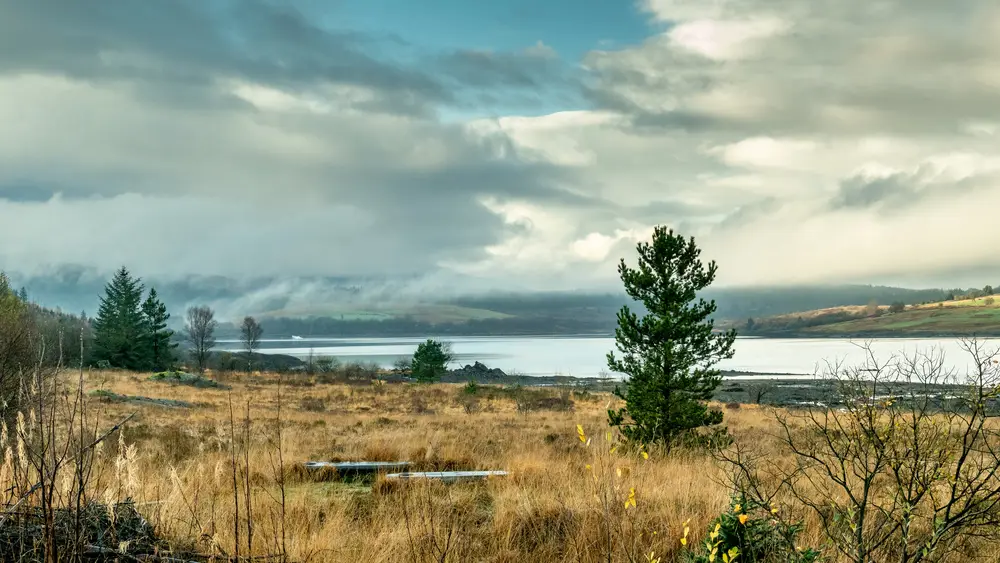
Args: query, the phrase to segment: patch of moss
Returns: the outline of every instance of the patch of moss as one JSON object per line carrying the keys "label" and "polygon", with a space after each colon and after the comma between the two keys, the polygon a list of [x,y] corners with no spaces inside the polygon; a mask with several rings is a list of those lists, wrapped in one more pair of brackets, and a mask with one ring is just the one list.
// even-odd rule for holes
{"label": "patch of moss", "polygon": [[178,400],[153,398],[148,397],[123,395],[102,389],[90,391],[89,395],[107,402],[142,404],[146,404],[169,407],[182,408],[190,408],[194,406],[190,403]]}
{"label": "patch of moss", "polygon": [[180,371],[166,371],[155,373],[149,377],[149,380],[169,383],[179,385],[183,385],[192,386],[198,388],[213,388],[228,389],[229,387],[199,374],[193,374]]}

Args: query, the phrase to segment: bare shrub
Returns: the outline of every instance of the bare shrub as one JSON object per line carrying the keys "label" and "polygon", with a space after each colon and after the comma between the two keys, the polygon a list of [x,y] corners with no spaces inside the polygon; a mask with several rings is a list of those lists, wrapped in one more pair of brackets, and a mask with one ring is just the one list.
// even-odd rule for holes
{"label": "bare shrub", "polygon": [[429,408],[427,401],[420,393],[415,393],[410,396],[411,412],[418,414],[433,414],[433,410]]}
{"label": "bare shrub", "polygon": [[754,404],[761,404],[766,396],[770,394],[774,391],[774,385],[769,382],[762,382],[758,383],[753,383],[746,386],[746,391],[749,401]]}
{"label": "bare shrub", "polygon": [[299,402],[299,408],[304,411],[313,412],[322,412],[326,410],[326,400],[321,397],[303,397]]}
{"label": "bare shrub", "polygon": [[462,396],[459,400],[463,409],[466,414],[475,414],[481,411],[481,405],[478,397],[472,396]]}
{"label": "bare shrub", "polygon": [[[721,455],[733,469],[733,485],[756,501],[768,503],[780,495],[789,495],[815,514],[826,537],[844,559],[857,563],[895,561],[911,563],[941,559],[949,553],[970,549],[970,541],[986,538],[997,540],[1000,523],[1000,428],[989,419],[997,416],[1000,354],[971,339],[962,343],[974,364],[973,371],[962,378],[945,368],[943,354],[931,352],[879,361],[866,344],[867,362],[857,367],[830,366],[830,374],[837,379],[840,401],[837,409],[807,409],[776,413],[781,451],[755,451],[751,444],[738,444]],[[960,391],[945,393],[940,384],[958,383]]]}

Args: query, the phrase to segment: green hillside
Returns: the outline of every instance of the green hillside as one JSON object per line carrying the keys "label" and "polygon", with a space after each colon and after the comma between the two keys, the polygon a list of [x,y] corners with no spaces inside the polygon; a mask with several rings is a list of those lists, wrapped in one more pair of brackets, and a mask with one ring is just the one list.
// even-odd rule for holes
{"label": "green hillside", "polygon": [[973,298],[906,306],[903,310],[892,311],[886,306],[852,306],[829,308],[748,320],[740,323],[730,322],[723,326],[737,328],[742,335],[808,337],[894,337],[1000,335],[1000,304],[994,296]]}

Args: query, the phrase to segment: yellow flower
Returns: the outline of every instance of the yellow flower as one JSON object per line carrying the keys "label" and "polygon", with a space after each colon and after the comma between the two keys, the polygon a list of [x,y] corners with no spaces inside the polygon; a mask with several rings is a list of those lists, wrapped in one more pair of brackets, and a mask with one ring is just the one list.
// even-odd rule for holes
{"label": "yellow flower", "polygon": [[577,427],[578,436],[580,440],[580,441],[585,443],[587,440],[584,430],[582,426],[578,424]]}
{"label": "yellow flower", "polygon": [[589,464],[586,465],[586,470],[590,471],[591,469],[592,471],[592,466]]}
{"label": "yellow flower", "polygon": [[710,533],[710,539],[713,540],[717,538],[720,532],[721,527],[721,523],[717,523],[713,532]]}
{"label": "yellow flower", "polygon": [[740,504],[736,504],[734,508],[734,512],[739,513],[742,511],[742,505]]}
{"label": "yellow flower", "polygon": [[636,507],[635,490],[634,488],[630,488],[629,494],[624,506],[627,510],[630,507]]}
{"label": "yellow flower", "polygon": [[683,546],[686,546],[687,542],[687,538],[686,537],[682,537],[680,540],[680,544]]}
{"label": "yellow flower", "polygon": [[641,454],[644,459],[648,460],[649,456],[649,455],[646,451],[642,451]]}
{"label": "yellow flower", "polygon": [[777,514],[778,512],[778,508],[773,505],[771,505],[771,514]]}
{"label": "yellow flower", "polygon": [[741,524],[745,525],[748,519],[748,515],[744,514],[740,514],[738,518]]}

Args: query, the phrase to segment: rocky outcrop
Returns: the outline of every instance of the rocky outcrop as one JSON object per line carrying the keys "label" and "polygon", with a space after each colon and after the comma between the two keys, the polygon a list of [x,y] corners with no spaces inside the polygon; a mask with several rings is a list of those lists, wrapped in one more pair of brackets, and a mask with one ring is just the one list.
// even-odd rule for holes
{"label": "rocky outcrop", "polygon": [[466,380],[473,379],[478,380],[501,379],[506,378],[508,374],[497,368],[490,368],[477,360],[474,364],[465,366],[459,369],[451,370],[448,375],[454,378]]}

